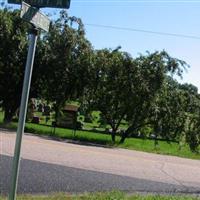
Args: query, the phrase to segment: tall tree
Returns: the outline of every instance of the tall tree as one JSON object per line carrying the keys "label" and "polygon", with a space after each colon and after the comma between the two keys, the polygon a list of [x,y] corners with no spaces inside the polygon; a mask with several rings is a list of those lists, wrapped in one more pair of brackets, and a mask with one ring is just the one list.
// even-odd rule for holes
{"label": "tall tree", "polygon": [[185,123],[186,129],[185,131],[186,141],[190,148],[192,152],[199,152],[200,140],[200,94],[198,94],[198,88],[191,84],[182,84],[184,85],[180,85],[180,89],[183,90],[184,93],[187,98],[185,109],[186,113],[187,113],[186,120],[186,125]]}
{"label": "tall tree", "polygon": [[90,72],[90,82],[88,91],[87,96],[88,94],[88,102],[92,109],[99,110],[101,113],[101,115],[112,128],[111,137],[112,135],[112,141],[115,142],[116,133],[120,125],[122,120],[125,116],[127,107],[126,109],[124,102],[128,94],[126,89],[127,85],[127,76],[126,72],[129,65],[133,65],[133,61],[131,57],[126,53],[119,52],[118,49],[114,50],[104,49],[102,50],[96,51],[95,56],[94,68]]}
{"label": "tall tree", "polygon": [[108,124],[112,127],[112,140],[115,141],[116,132],[121,123],[122,119],[126,119],[129,125],[126,131],[122,135],[121,140],[122,144],[126,138],[142,127],[147,123],[149,123],[148,119],[150,115],[150,109],[155,99],[156,95],[162,88],[167,73],[175,73],[181,74],[181,69],[178,65],[185,65],[185,63],[176,59],[172,58],[165,52],[157,52],[143,56],[142,55],[134,60],[129,54],[120,52],[118,48],[114,51],[105,49],[96,52],[95,70],[93,72],[93,78],[91,78],[91,86],[89,90],[92,93],[89,96],[90,103],[98,110],[99,110],[106,120]]}
{"label": "tall tree", "polygon": [[54,103],[54,108],[56,115],[56,122],[60,110],[67,100],[71,99],[75,97],[79,96],[83,89],[86,80],[85,79],[87,71],[88,63],[88,59],[90,54],[92,50],[90,43],[86,39],[83,25],[80,19],[73,17],[69,17],[66,12],[62,11],[59,18],[51,24],[50,31],[44,38],[44,41],[47,49],[43,64],[43,69],[42,67],[41,72],[43,83],[43,96],[48,100]]}
{"label": "tall tree", "polygon": [[141,56],[135,60],[138,71],[137,75],[133,72],[130,71],[129,75],[129,79],[130,83],[128,88],[129,94],[126,99],[126,103],[128,110],[126,117],[126,119],[129,123],[129,127],[122,136],[121,143],[123,143],[126,138],[146,124],[149,124],[149,119],[151,115],[151,108],[156,98],[156,96],[162,89],[165,82],[165,78],[167,74],[172,73],[170,74],[175,74],[181,76],[183,69],[187,66],[185,62],[171,57],[164,51],[160,52],[156,52],[145,56]]}
{"label": "tall tree", "polygon": [[158,137],[160,137],[167,140],[167,141],[174,140],[181,140],[181,138],[185,131],[185,126],[187,119],[188,98],[188,94],[184,91],[180,89],[180,84],[169,76],[166,76],[166,80],[165,81],[162,89],[157,96],[151,111],[152,111],[152,124],[154,128],[155,139]]}
{"label": "tall tree", "polygon": [[27,33],[28,27],[26,23],[22,22],[19,16],[19,12],[15,10],[11,11],[5,8],[0,11],[0,69],[0,99],[2,102],[2,106],[5,113],[4,122],[10,122],[16,110],[19,106],[20,101],[24,70],[27,46]]}
{"label": "tall tree", "polygon": [[198,134],[199,126],[198,121],[200,110],[200,104],[198,91],[196,87],[190,84],[181,84],[171,78],[167,76],[165,83],[162,89],[157,96],[153,106],[152,107],[152,112],[151,121],[154,128],[154,132],[155,136],[165,139],[168,141],[173,140],[179,141],[180,144],[187,142],[189,145],[192,151],[196,151],[198,147],[199,143],[199,138]]}

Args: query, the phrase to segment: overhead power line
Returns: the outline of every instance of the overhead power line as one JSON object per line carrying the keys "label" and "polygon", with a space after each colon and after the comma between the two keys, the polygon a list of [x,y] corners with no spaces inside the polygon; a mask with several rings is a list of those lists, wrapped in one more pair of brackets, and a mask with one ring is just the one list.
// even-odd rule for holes
{"label": "overhead power line", "polygon": [[84,25],[88,26],[100,28],[111,29],[124,31],[139,32],[145,33],[148,34],[153,34],[165,36],[169,36],[182,38],[193,39],[200,40],[200,36],[192,35],[180,34],[176,33],[162,32],[147,30],[142,29],[138,29],[126,27],[113,26],[109,25],[105,25],[95,24],[87,23]]}

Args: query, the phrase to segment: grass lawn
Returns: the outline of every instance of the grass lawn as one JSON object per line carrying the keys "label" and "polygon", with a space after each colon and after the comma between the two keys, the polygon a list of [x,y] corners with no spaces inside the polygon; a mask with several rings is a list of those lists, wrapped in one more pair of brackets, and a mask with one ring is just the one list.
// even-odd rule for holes
{"label": "grass lawn", "polygon": [[[169,196],[149,195],[127,195],[123,193],[119,192],[108,192],[106,193],[97,193],[89,194],[77,195],[73,195],[57,194],[49,196],[20,196],[16,199],[19,200],[200,200],[200,198],[196,197],[188,196]],[[6,198],[1,198],[0,196],[0,200],[6,200]]]}
{"label": "grass lawn", "polygon": [[4,116],[2,111],[1,110],[0,108],[0,122],[4,121],[3,120],[3,116]]}
{"label": "grass lawn", "polygon": [[[145,139],[129,138],[127,139],[124,144],[120,144],[120,145],[117,144],[120,139],[120,137],[115,138],[117,141],[115,145],[112,144],[110,135],[98,133],[91,131],[76,131],[76,134],[74,134],[73,130],[61,128],[56,128],[55,133],[55,135],[52,126],[34,124],[30,123],[26,123],[26,127],[24,131],[36,134],[45,135],[66,139],[70,139],[83,142],[88,142],[93,143],[110,146],[111,147],[117,147],[135,150],[160,154],[170,155],[188,158],[195,159],[200,159],[200,154],[198,154],[192,153],[187,145],[183,146],[181,150],[179,150],[179,145],[176,143],[170,143],[170,144],[164,141],[159,141],[159,144],[155,150],[154,141],[152,140]],[[7,126],[7,128],[16,129],[18,124],[13,122]],[[0,111],[0,125],[2,125],[3,114]]]}

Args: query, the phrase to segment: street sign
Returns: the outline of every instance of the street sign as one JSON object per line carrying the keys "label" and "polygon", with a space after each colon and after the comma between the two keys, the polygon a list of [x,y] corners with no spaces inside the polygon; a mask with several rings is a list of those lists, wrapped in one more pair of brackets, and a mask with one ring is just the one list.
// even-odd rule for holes
{"label": "street sign", "polygon": [[42,29],[47,32],[49,31],[50,19],[49,21],[48,17],[40,12],[39,11],[37,8],[32,7],[26,3],[24,2],[22,2],[22,5],[20,17],[26,21],[32,24],[36,27]]}
{"label": "street sign", "polygon": [[[64,8],[62,9],[66,8],[69,9],[70,5],[70,1],[72,0],[24,0],[26,3],[32,6],[39,8],[45,7],[58,8]],[[22,2],[22,0],[8,0],[8,3],[13,4],[21,4]]]}
{"label": "street sign", "polygon": [[30,31],[29,40],[29,46],[26,64],[24,80],[20,106],[19,120],[18,125],[16,137],[15,147],[12,168],[11,181],[11,185],[9,193],[9,200],[16,200],[16,194],[18,182],[21,153],[21,148],[24,131],[28,103],[31,81],[33,66],[35,54],[36,46],[38,35],[38,28],[48,31],[49,27],[50,21],[47,16],[39,12],[39,8],[41,7],[70,8],[70,0],[25,0],[25,3],[21,0],[8,0],[8,3],[22,4],[21,11],[21,18],[25,20],[34,25]]}

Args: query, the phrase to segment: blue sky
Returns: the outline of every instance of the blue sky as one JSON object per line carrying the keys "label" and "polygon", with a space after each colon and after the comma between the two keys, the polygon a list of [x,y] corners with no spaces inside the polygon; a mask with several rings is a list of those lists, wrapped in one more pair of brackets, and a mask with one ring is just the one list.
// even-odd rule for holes
{"label": "blue sky", "polygon": [[[172,1],[168,0],[146,0],[144,1],[130,0],[71,0],[71,6],[69,10],[70,15],[73,15],[79,17],[83,20],[84,24],[95,24],[130,28],[161,32],[181,34],[188,35],[192,35],[200,37],[200,0],[181,1],[177,0]],[[86,33],[88,38],[96,49],[105,48],[114,48],[121,44],[122,50],[127,51],[135,57],[140,53],[144,53],[148,51],[152,52],[156,50],[161,50],[165,49],[171,56],[176,57],[185,61],[191,66],[187,73],[184,74],[183,82],[188,82],[196,85],[200,90],[200,83],[199,79],[200,69],[200,39],[190,39],[186,38],[165,36],[129,31],[118,30],[88,26],[86,25]],[[54,9],[48,9],[47,11],[52,13],[58,10]]]}

